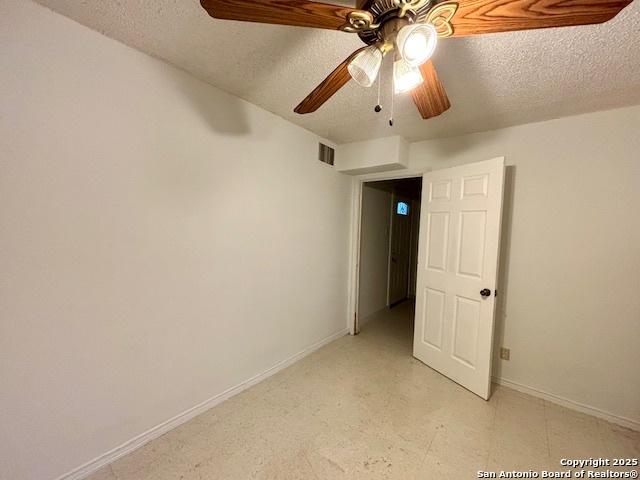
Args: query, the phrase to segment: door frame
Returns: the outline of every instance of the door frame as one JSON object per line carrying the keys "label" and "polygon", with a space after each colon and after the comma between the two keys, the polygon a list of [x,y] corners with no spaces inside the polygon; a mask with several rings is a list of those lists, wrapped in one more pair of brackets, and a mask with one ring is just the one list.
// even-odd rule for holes
{"label": "door frame", "polygon": [[[377,181],[421,177],[425,174],[441,168],[434,169],[430,167],[416,169],[408,169],[358,175],[352,178],[352,196],[349,263],[347,327],[350,335],[356,335],[359,331],[358,305],[359,299],[360,255],[361,237],[362,199],[363,183]],[[501,232],[498,247],[498,261],[499,265],[503,249]],[[501,271],[498,265],[496,285],[501,283]],[[476,162],[467,162],[458,164],[443,166],[442,169]],[[506,156],[502,155],[488,158],[502,158],[506,163]],[[504,216],[504,204],[501,216]]]}
{"label": "door frame", "polygon": [[350,335],[356,335],[359,331],[359,320],[358,316],[360,263],[362,212],[362,199],[363,185],[367,182],[421,177],[434,169],[427,167],[420,169],[410,169],[377,173],[365,174],[353,177],[352,182],[352,198],[351,219],[349,272],[348,285],[348,305],[347,324]]}

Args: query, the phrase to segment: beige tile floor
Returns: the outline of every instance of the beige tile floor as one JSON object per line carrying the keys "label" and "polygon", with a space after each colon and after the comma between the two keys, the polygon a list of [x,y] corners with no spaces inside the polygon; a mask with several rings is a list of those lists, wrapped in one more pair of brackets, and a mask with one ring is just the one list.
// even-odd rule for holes
{"label": "beige tile floor", "polygon": [[559,458],[608,457],[640,457],[640,433],[611,424],[502,387],[497,386],[490,401],[486,402],[412,358],[411,304],[403,304],[365,324],[359,336],[341,338],[261,383],[204,413],[91,476],[90,480],[168,480],[257,479],[266,480],[307,479],[477,479],[477,470],[559,470]]}

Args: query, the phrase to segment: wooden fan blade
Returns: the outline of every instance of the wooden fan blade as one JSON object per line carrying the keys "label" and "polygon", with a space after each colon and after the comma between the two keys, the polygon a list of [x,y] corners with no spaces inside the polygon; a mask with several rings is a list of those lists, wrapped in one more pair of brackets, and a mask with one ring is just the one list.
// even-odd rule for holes
{"label": "wooden fan blade", "polygon": [[423,119],[431,118],[439,115],[450,108],[451,104],[441,83],[439,80],[432,62],[429,61],[420,66],[420,70],[425,81],[411,91],[413,99]]}
{"label": "wooden fan blade", "polygon": [[374,0],[356,0],[356,8],[363,10],[368,10],[372,4],[373,4]]}
{"label": "wooden fan blade", "polygon": [[319,84],[294,110],[296,113],[303,114],[314,112],[350,80],[351,76],[347,68],[352,59],[360,52],[366,48],[366,46],[355,51],[346,59]]}
{"label": "wooden fan blade", "polygon": [[464,36],[498,32],[603,23],[617,15],[624,8],[633,0],[460,0],[458,8],[451,22],[453,29],[453,36]]}
{"label": "wooden fan blade", "polygon": [[338,29],[347,23],[347,17],[350,13],[359,11],[358,9],[318,2],[302,0],[201,0],[202,6],[213,18],[275,24],[331,29]]}

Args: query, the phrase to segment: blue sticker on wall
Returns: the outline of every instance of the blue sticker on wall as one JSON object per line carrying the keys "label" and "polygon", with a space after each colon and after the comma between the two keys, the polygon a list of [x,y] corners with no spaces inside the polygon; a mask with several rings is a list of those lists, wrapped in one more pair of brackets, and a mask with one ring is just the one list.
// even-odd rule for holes
{"label": "blue sticker on wall", "polygon": [[408,210],[409,208],[407,203],[403,202],[398,202],[397,205],[397,214],[402,215],[408,215]]}

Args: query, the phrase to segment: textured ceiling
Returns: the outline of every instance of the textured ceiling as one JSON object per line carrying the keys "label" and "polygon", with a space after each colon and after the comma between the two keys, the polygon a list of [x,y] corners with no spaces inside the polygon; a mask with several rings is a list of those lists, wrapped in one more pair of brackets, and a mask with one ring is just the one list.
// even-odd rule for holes
{"label": "textured ceiling", "polygon": [[[375,114],[377,88],[364,89],[351,82],[315,113],[300,116],[292,109],[341,61],[362,44],[356,35],[342,32],[217,20],[210,18],[195,0],[37,0],[42,4],[112,38],[183,68],[197,77],[338,143],[399,134],[411,141],[469,133],[598,110],[640,104],[640,0],[636,0],[610,22],[600,25],[497,34],[444,40],[439,43],[434,61],[453,107],[438,118],[423,121],[408,96],[395,96],[395,127],[388,127],[389,94],[383,95],[383,113]],[[384,93],[390,88],[389,82],[383,82]]]}

